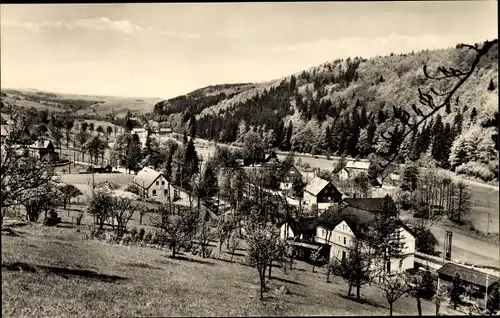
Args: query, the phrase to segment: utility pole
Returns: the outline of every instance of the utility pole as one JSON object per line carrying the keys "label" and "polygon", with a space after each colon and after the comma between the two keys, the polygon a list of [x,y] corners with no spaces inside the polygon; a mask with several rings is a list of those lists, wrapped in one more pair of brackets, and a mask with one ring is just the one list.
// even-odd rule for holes
{"label": "utility pole", "polygon": [[485,290],[486,288],[485,293],[485,308],[487,308],[488,292],[489,279],[489,275],[490,274],[486,273],[486,283]]}

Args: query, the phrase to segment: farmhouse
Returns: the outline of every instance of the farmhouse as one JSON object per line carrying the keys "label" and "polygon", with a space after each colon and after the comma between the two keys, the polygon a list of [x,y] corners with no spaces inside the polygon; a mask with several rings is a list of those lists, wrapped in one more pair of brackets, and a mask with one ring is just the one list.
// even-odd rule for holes
{"label": "farmhouse", "polygon": [[300,179],[303,177],[302,176],[298,169],[293,164],[287,169],[285,169],[282,177],[280,183],[280,189],[283,190],[290,190],[295,179]]}
{"label": "farmhouse", "polygon": [[55,151],[55,148],[51,141],[43,140],[39,140],[29,146],[29,148],[33,156],[50,162],[58,160],[58,155]]}
{"label": "farmhouse", "polygon": [[346,165],[345,168],[349,173],[351,177],[353,177],[358,174],[362,172],[363,172],[367,173],[370,166],[370,162],[367,161],[349,160]]}
{"label": "farmhouse", "polygon": [[280,162],[279,158],[277,156],[276,152],[272,151],[272,152],[265,154],[264,159],[264,163],[271,164],[273,163],[276,164]]}
{"label": "farmhouse", "polygon": [[459,273],[461,281],[466,285],[470,286],[472,290],[471,295],[476,298],[483,298],[485,293],[491,293],[492,289],[499,283],[499,277],[492,275],[470,268],[449,262],[444,265],[437,271],[438,275],[438,286],[443,284],[451,287],[454,276]]}
{"label": "farmhouse", "polygon": [[151,198],[160,201],[168,200],[170,196],[171,201],[184,200],[182,201],[188,200],[189,194],[181,189],[170,184],[164,175],[160,172],[153,169],[149,167],[144,167],[137,175],[132,181],[132,183],[139,187],[142,191],[142,196],[146,198]]}
{"label": "farmhouse", "polygon": [[304,189],[303,199],[305,204],[311,206],[315,204],[318,206],[318,210],[320,211],[325,209],[335,202],[340,202],[342,199],[342,195],[332,183],[326,180],[320,178],[316,176],[311,181]]}

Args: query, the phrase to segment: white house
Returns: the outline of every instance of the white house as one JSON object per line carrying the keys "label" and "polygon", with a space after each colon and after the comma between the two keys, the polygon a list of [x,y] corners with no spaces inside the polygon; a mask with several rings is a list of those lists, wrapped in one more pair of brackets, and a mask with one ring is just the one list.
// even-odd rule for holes
{"label": "white house", "polygon": [[339,180],[344,181],[348,180],[350,175],[349,172],[346,168],[342,168],[337,174],[339,178]]}
{"label": "white house", "polygon": [[[336,259],[341,260],[346,258],[353,247],[356,239],[362,244],[362,247],[370,250],[373,248],[365,239],[363,228],[369,227],[372,221],[362,221],[357,218],[351,218],[347,216],[342,218],[331,226],[319,225],[316,227],[315,242],[330,245],[330,259]],[[389,264],[387,266],[387,270],[392,273],[406,270],[414,268],[415,246],[415,238],[411,230],[401,222],[399,227],[392,236],[399,236],[399,240],[402,245],[401,255],[397,257],[392,257]],[[380,262],[374,262],[375,265]]]}
{"label": "white house", "polygon": [[172,201],[182,200],[185,201],[189,199],[189,194],[185,191],[169,183],[165,176],[160,172],[153,169],[149,167],[144,167],[131,182],[136,185],[141,189],[144,197],[147,198],[152,198],[158,201],[163,201],[168,200],[169,196]]}

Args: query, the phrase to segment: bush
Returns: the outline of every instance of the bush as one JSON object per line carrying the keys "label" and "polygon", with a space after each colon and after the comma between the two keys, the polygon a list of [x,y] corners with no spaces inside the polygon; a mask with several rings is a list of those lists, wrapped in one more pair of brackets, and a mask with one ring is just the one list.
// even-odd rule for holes
{"label": "bush", "polygon": [[490,181],[494,179],[495,178],[495,174],[491,170],[489,166],[481,163],[475,162],[468,162],[468,163],[458,166],[455,171],[458,174],[462,174],[475,177],[485,181]]}
{"label": "bush", "polygon": [[130,235],[133,241],[134,240],[135,240],[138,234],[138,232],[136,228],[134,226],[130,231]]}
{"label": "bush", "polygon": [[142,194],[140,189],[137,185],[133,184],[129,184],[124,190],[135,194],[141,196]]}
{"label": "bush", "polygon": [[142,241],[143,239],[144,241],[145,232],[144,228],[141,228],[138,233],[138,239]]}
{"label": "bush", "polygon": [[415,236],[415,246],[416,250],[422,253],[433,255],[437,255],[435,248],[437,244],[438,246],[438,241],[435,237],[430,230],[417,227],[414,228]]}

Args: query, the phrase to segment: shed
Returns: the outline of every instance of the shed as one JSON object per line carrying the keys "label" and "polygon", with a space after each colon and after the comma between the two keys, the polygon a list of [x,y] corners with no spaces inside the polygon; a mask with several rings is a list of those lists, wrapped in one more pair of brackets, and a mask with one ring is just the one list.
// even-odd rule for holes
{"label": "shed", "polygon": [[492,275],[467,267],[459,265],[454,263],[448,262],[439,269],[437,270],[438,276],[438,284],[444,282],[451,284],[452,281],[456,274],[459,274],[461,280],[466,284],[470,286],[474,289],[484,294],[486,291],[490,293],[495,285],[498,284],[499,277]]}

